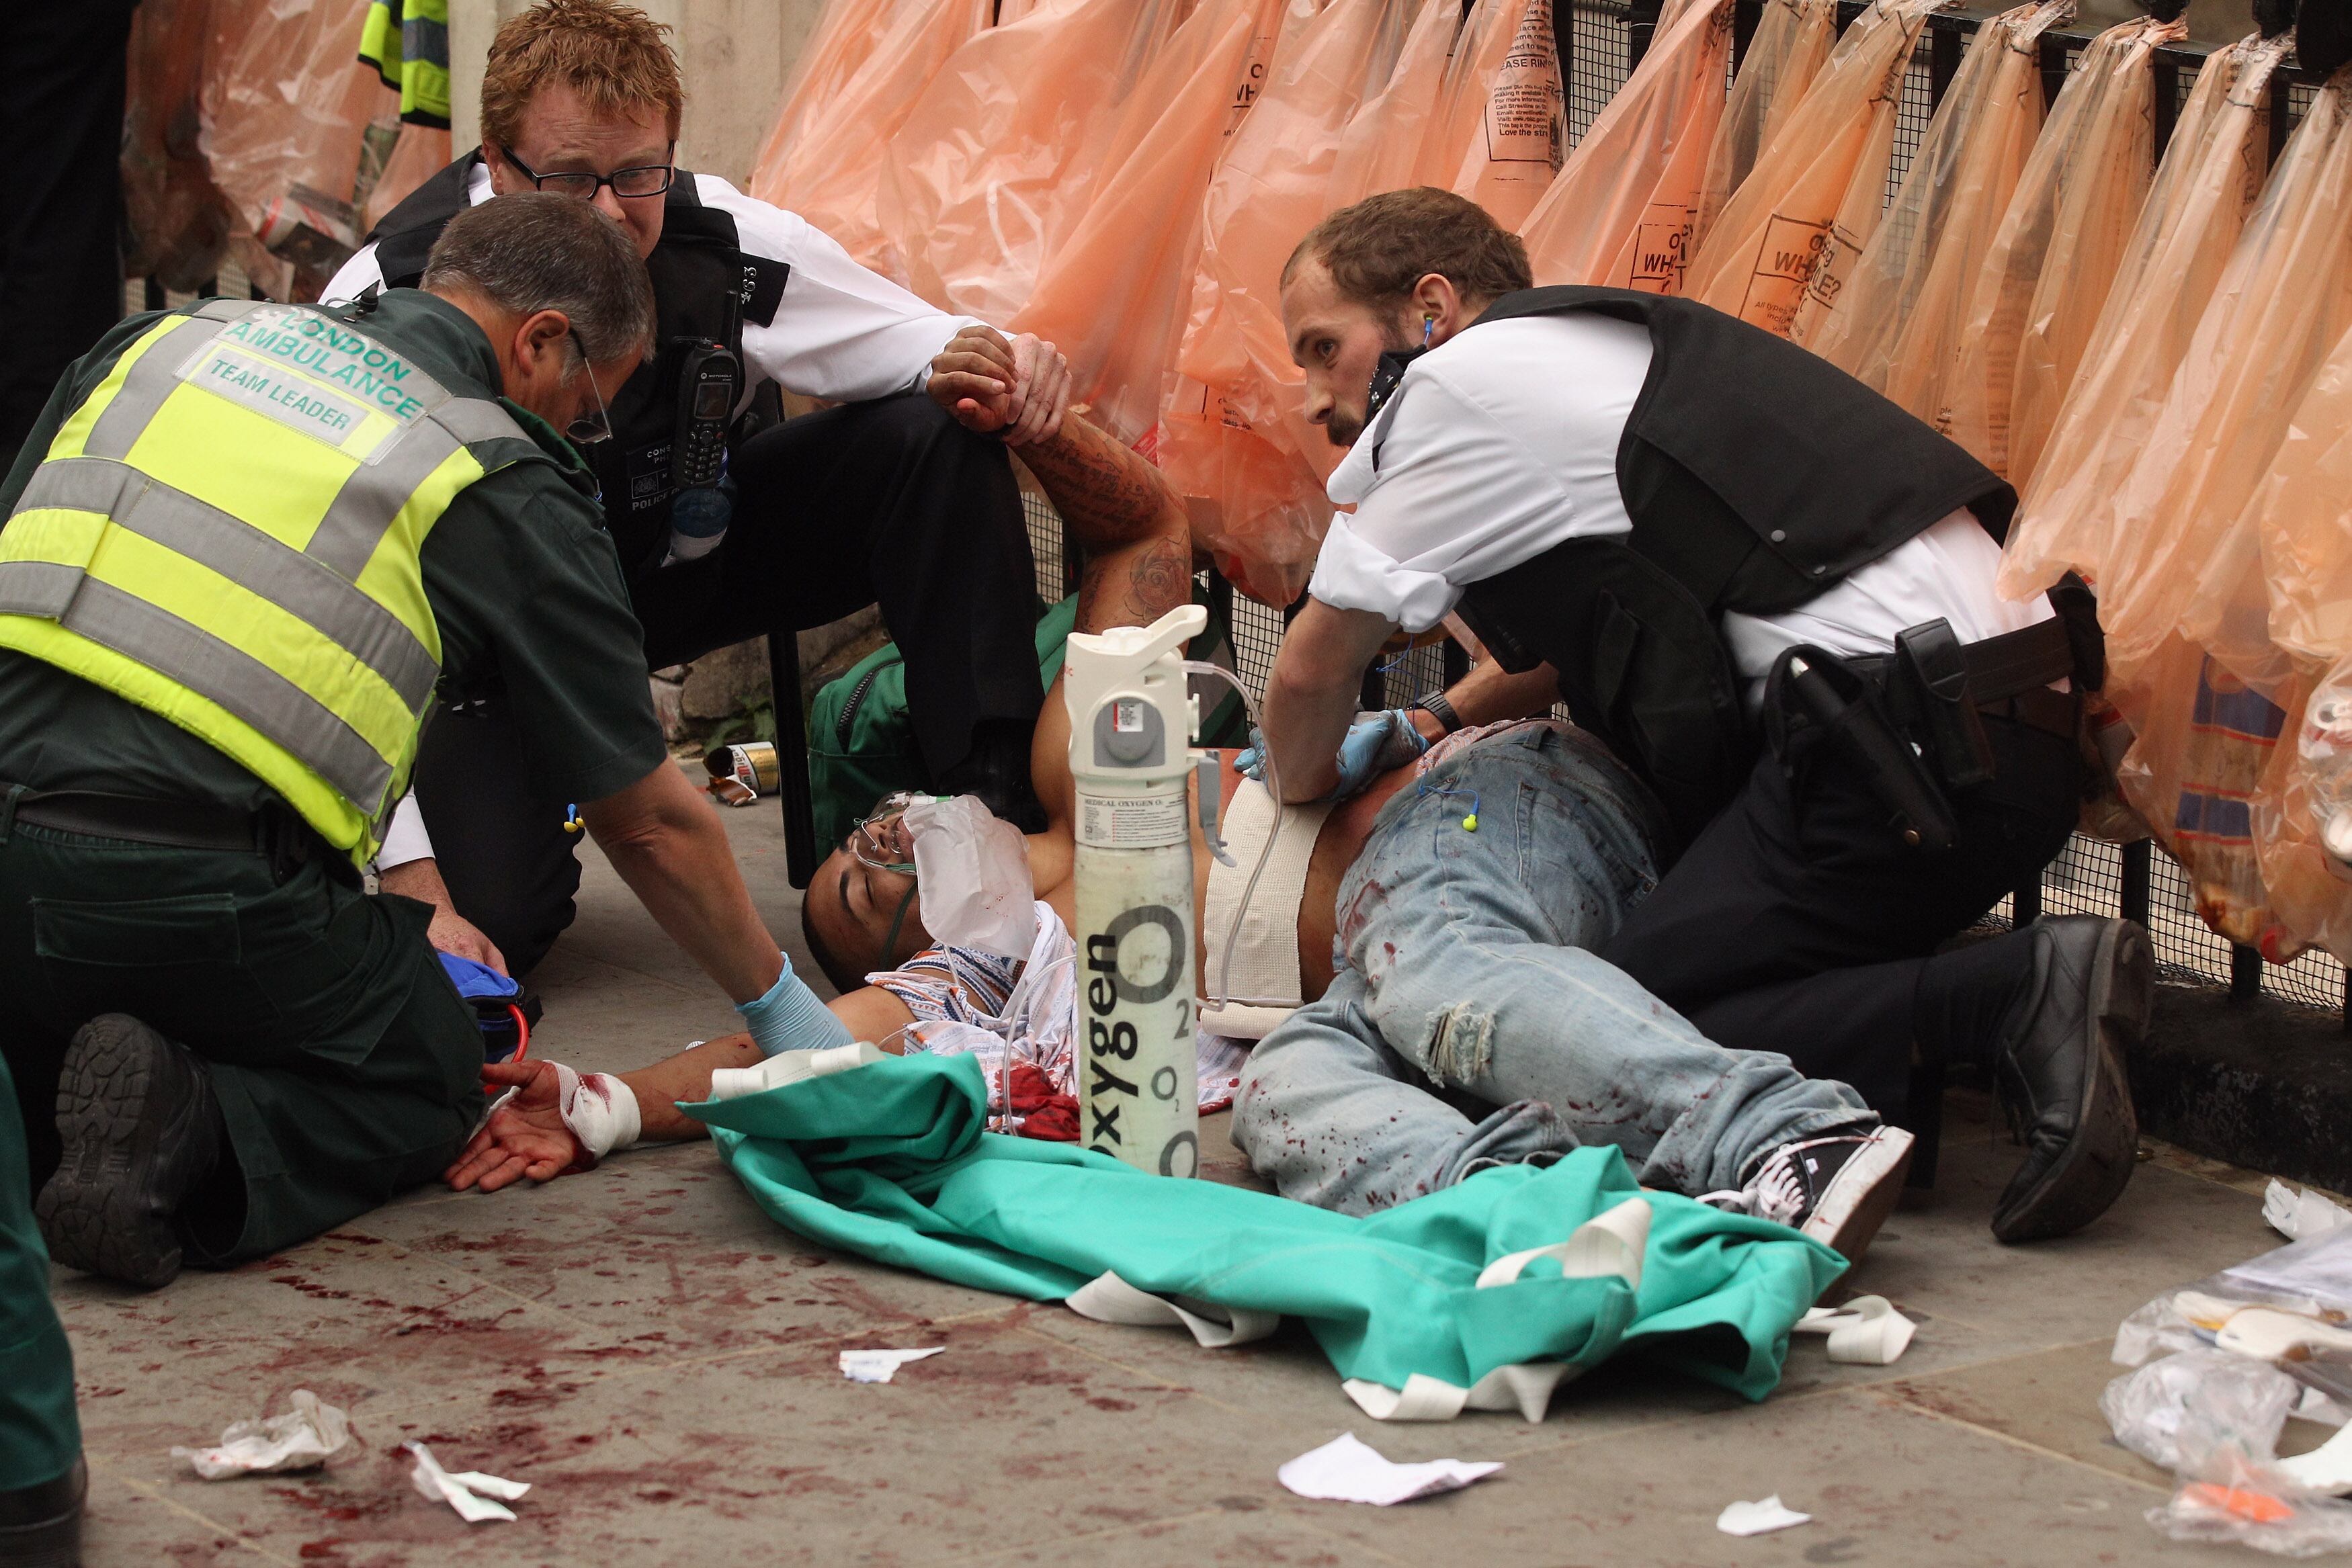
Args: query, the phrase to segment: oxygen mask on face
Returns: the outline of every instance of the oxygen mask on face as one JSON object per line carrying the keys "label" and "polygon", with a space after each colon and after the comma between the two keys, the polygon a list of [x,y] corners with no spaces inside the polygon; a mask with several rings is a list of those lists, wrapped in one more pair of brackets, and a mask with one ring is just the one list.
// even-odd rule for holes
{"label": "oxygen mask on face", "polygon": [[1024,838],[1015,827],[996,818],[976,795],[948,797],[914,796],[892,817],[862,824],[852,842],[853,853],[877,856],[911,857],[911,870],[923,892],[923,922],[935,941],[1016,959],[1029,958],[1037,936],[1034,888]]}

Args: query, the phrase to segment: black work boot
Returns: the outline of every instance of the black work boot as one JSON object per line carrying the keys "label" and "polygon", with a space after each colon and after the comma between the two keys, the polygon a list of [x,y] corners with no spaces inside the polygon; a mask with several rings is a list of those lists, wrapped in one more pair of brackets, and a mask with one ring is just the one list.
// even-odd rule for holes
{"label": "black work boot", "polygon": [[35,1213],[49,1254],[60,1264],[141,1288],[155,1289],[173,1281],[182,1266],[182,1247],[175,1221],[186,1195],[218,1165],[225,1148],[225,1124],[203,1061],[129,1014],[105,1014],[76,1031],[62,1062],[56,1114],[63,1148],[61,1164],[36,1199]]}
{"label": "black work boot", "polygon": [[2098,1218],[2125,1189],[2137,1161],[2137,1131],[2125,1060],[2145,1037],[2152,1000],[2154,961],[2147,932],[2135,922],[2085,915],[2044,918],[2028,929],[2033,943],[2032,977],[1996,1040],[1991,1063],[1997,1094],[2027,1146],[2027,1155],[1997,1202],[1990,1227],[1998,1239],[2011,1243],[2065,1235]]}
{"label": "black work boot", "polygon": [[79,1568],[82,1514],[87,1487],[87,1465],[79,1458],[65,1474],[34,1487],[0,1490],[0,1568]]}

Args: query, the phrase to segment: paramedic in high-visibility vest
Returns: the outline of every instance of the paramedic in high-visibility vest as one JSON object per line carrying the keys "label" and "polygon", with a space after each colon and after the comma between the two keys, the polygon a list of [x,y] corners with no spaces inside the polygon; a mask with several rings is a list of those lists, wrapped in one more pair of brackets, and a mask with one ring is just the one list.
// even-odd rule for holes
{"label": "paramedic in high-visibility vest", "polygon": [[[813,1001],[760,919],[706,798],[670,760],[650,701],[640,640],[579,444],[603,437],[607,402],[646,350],[655,319],[645,268],[621,227],[583,202],[536,194],[479,207],[450,223],[415,288],[331,309],[226,300],[127,319],[67,373],[0,501],[0,1038],[24,1117],[0,1141],[26,1140],[38,1230],[57,1261],[142,1288],[163,1285],[186,1260],[212,1266],[265,1255],[341,1223],[444,1169],[482,1114],[483,1039],[427,941],[427,904],[363,893],[362,873],[404,787],[427,710],[495,691],[511,705],[532,784],[578,803],[588,831],[660,925],[742,1010],[753,1035],[780,1050]],[[0,1300],[0,1347],[24,1342],[18,1321],[46,1304]]]}
{"label": "paramedic in high-visibility vest", "polygon": [[[1727,1049],[1786,1055],[1807,1076],[1851,1083],[1883,1117],[1920,1135],[1912,1180],[1928,1176],[1947,1064],[1988,1077],[2028,1147],[1991,1217],[1996,1236],[2010,1242],[2066,1233],[2101,1214],[2128,1181],[2137,1149],[2123,1058],[2145,1028],[2154,971],[2147,934],[2131,922],[2071,915],[1944,954],[1937,951],[2061,849],[2079,813],[2078,690],[2099,680],[2100,638],[2084,593],[2011,603],[1993,585],[2015,492],[1954,443],[1803,349],[1694,302],[1622,289],[1532,287],[1524,248],[1473,203],[1427,188],[1381,194],[1331,215],[1302,241],[1283,278],[1285,329],[1306,378],[1307,414],[1349,452],[1328,483],[1337,515],[1269,679],[1264,726],[1288,800],[1340,794],[1456,727],[1566,705],[1656,792],[1681,847],[1657,886],[1598,952]],[[1422,632],[1452,615],[1492,656],[1465,683],[1407,709],[1358,716],[1366,664],[1398,627]],[[1487,801],[1480,831],[1512,831],[1510,803]]]}

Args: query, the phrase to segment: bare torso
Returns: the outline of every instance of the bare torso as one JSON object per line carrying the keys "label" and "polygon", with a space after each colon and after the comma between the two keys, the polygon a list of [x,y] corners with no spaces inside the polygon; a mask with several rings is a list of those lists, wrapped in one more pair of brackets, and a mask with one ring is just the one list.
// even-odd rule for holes
{"label": "bare torso", "polygon": [[[1388,799],[1412,780],[1412,768],[1392,770],[1331,811],[1318,831],[1297,915],[1301,996],[1309,1001],[1321,996],[1334,976],[1330,959],[1336,926],[1336,905],[1339,885],[1369,838],[1374,818]],[[1027,838],[1032,877],[1038,894],[1068,924],[1075,924],[1074,840],[1068,821],[1057,819],[1046,832]],[[1196,974],[1205,972],[1205,943],[1201,929],[1213,860],[1195,826],[1193,832]],[[1228,764],[1221,775],[1222,803],[1227,810],[1244,778]]]}

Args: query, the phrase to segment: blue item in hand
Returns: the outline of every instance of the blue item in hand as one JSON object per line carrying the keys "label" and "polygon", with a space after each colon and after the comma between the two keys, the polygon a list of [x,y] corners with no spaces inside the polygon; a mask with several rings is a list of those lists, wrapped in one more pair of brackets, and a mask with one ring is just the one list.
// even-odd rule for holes
{"label": "blue item in hand", "polygon": [[530,1028],[540,1017],[539,999],[516,980],[474,960],[446,952],[436,953],[457,993],[473,1009],[483,1039],[486,1062],[520,1061],[527,1051]]}

